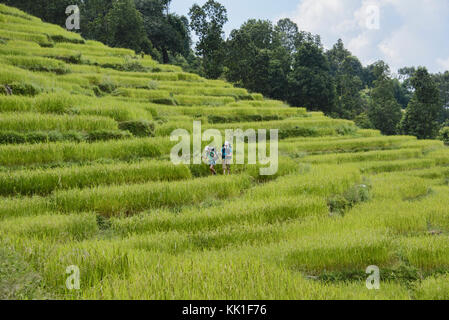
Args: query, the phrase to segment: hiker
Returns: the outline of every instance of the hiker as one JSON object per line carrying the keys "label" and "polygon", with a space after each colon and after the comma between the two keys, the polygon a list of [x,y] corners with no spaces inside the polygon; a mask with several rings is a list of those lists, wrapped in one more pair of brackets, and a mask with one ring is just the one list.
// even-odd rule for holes
{"label": "hiker", "polygon": [[229,176],[231,173],[231,169],[230,169],[232,158],[233,152],[232,154],[232,149],[231,144],[227,141],[223,144],[221,153],[222,155],[222,161],[223,175],[226,175],[226,171],[227,172]]}
{"label": "hiker", "polygon": [[210,147],[208,145],[205,149],[205,160],[207,160],[209,167],[210,170],[212,175],[216,175],[215,167],[217,158],[217,155],[214,147]]}
{"label": "hiker", "polygon": [[214,147],[213,147],[211,148],[210,149],[209,156],[209,160],[210,170],[212,175],[217,175],[215,168],[217,157],[216,151]]}

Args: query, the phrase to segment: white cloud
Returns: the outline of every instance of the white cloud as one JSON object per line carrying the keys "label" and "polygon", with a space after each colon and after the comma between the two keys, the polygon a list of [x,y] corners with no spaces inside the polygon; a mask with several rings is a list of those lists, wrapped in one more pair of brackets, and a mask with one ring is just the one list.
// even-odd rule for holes
{"label": "white cloud", "polygon": [[[449,1],[432,0],[299,0],[296,11],[280,16],[290,18],[297,23],[300,29],[320,34],[326,48],[331,47],[341,37],[346,45],[365,65],[376,60],[382,59],[389,63],[393,70],[406,66],[426,65],[432,72],[447,70],[449,60],[440,59],[449,55],[449,44],[447,40],[447,30],[449,30]],[[373,28],[376,24],[375,12],[376,5],[379,13],[379,29]]]}
{"label": "white cloud", "polygon": [[443,59],[439,58],[437,60],[438,65],[440,65],[444,70],[445,71],[449,71],[449,56],[447,59]]}

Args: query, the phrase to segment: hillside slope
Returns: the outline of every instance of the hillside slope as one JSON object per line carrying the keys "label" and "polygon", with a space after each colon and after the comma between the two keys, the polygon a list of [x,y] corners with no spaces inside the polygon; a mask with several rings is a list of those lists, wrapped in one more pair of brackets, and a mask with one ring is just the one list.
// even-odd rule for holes
{"label": "hillside slope", "polygon": [[[160,65],[147,56],[137,56],[131,50],[111,48],[45,23],[18,10],[0,4],[0,239],[5,257],[13,256],[15,261],[5,265],[27,264],[19,269],[34,276],[24,284],[23,278],[0,280],[0,293],[4,297],[33,298],[36,291],[42,297],[97,299],[383,299],[448,298],[449,246],[449,151],[440,141],[420,141],[408,136],[387,137],[374,130],[359,130],[352,122],[327,118],[323,114],[290,107],[281,102],[268,100],[222,81],[207,80],[173,66]],[[174,144],[169,138],[171,131],[181,128],[191,132],[194,119],[202,122],[203,129],[279,129],[279,172],[273,176],[259,176],[260,165],[235,165],[231,176],[209,177],[207,165],[173,165],[168,154]],[[380,267],[382,280],[380,290],[367,290],[365,269],[372,264]],[[80,290],[67,290],[66,283],[68,266],[78,266],[80,271]]]}

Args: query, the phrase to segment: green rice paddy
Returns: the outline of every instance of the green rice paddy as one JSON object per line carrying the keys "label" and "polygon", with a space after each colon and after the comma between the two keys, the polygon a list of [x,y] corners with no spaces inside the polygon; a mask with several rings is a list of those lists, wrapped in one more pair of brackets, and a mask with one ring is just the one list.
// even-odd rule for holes
{"label": "green rice paddy", "polygon": [[[14,136],[59,133],[59,140],[33,143],[21,141],[0,143],[0,258],[8,265],[19,265],[19,270],[0,274],[0,298],[117,299],[449,299],[449,149],[437,141],[421,141],[409,136],[383,136],[376,130],[360,130],[350,121],[326,118],[322,113],[291,107],[221,81],[207,80],[173,66],[161,65],[147,56],[142,57],[127,49],[110,48],[39,20],[13,8],[0,5],[0,122],[0,135]],[[232,166],[232,176],[222,176],[218,165],[219,176],[209,177],[207,165],[172,165],[169,154],[174,143],[169,140],[170,131],[180,128],[192,132],[193,121],[201,121],[204,129],[279,129],[279,172],[270,178],[258,176],[261,164]],[[125,122],[154,124],[154,131],[144,137],[129,131],[126,139],[113,138]],[[367,266],[379,266],[381,278],[380,290],[368,290],[365,284]],[[80,268],[80,290],[68,290],[66,268],[73,265]],[[94,134],[103,131],[102,141],[75,141],[72,136]]]}

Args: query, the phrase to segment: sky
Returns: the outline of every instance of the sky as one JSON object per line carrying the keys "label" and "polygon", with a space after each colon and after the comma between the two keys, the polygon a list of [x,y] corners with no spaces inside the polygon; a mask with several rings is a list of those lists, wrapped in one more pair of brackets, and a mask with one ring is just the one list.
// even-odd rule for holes
{"label": "sky", "polygon": [[[381,59],[389,64],[393,72],[404,66],[425,66],[432,72],[443,72],[449,69],[449,0],[217,0],[227,8],[229,21],[225,26],[225,32],[228,36],[230,31],[237,28],[250,18],[271,20],[275,23],[282,18],[289,18],[298,24],[299,29],[320,35],[325,48],[331,48],[340,37],[347,48],[366,65]],[[207,0],[172,0],[171,11],[183,15],[187,15],[190,7],[195,3],[202,5]]]}

